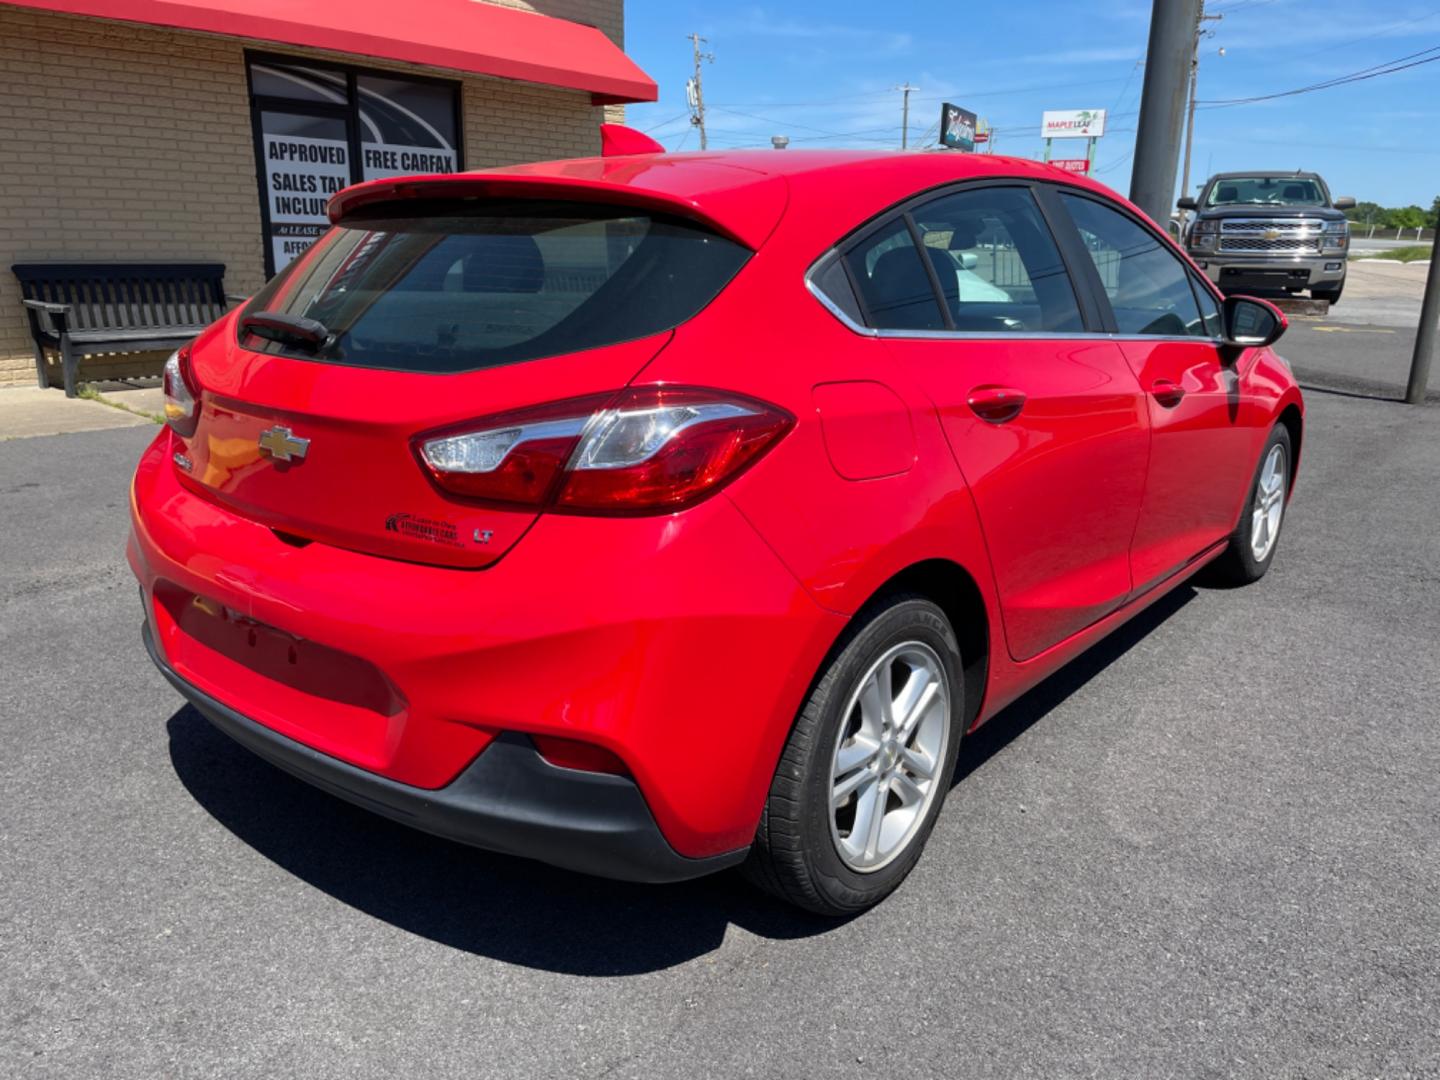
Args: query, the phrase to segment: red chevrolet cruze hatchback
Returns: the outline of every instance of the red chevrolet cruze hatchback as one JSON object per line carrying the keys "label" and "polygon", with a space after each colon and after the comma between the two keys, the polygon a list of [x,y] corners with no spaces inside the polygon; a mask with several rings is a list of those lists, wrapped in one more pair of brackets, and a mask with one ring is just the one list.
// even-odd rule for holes
{"label": "red chevrolet cruze hatchback", "polygon": [[1304,404],[1288,366],[1268,348],[1285,322],[1267,303],[1219,295],[1153,223],[1104,187],[1033,162],[989,155],[776,152],[618,155],[477,173],[375,180],[331,199],[332,229],[248,302],[172,357],[166,369],[167,427],[144,454],[133,482],[130,560],[143,588],[146,646],[166,677],[215,725],[266,759],[338,796],[438,835],[599,875],[658,883],[740,865],[777,895],[820,913],[854,912],[886,896],[916,863],[950,786],[962,735],[1202,567],[1238,583],[1259,578],[1270,564],[1301,448]]}

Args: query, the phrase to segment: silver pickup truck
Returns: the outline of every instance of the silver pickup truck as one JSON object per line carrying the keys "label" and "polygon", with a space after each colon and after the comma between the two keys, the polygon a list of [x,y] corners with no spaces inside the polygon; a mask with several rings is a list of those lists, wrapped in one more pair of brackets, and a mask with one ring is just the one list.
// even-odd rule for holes
{"label": "silver pickup truck", "polygon": [[1299,292],[1308,289],[1314,298],[1337,303],[1343,290],[1349,246],[1349,227],[1342,211],[1356,205],[1353,197],[1332,198],[1325,182],[1317,173],[1297,172],[1240,172],[1216,174],[1207,181],[1198,198],[1180,198],[1178,208],[1194,212],[1183,231],[1184,246],[1200,268],[1226,293]]}

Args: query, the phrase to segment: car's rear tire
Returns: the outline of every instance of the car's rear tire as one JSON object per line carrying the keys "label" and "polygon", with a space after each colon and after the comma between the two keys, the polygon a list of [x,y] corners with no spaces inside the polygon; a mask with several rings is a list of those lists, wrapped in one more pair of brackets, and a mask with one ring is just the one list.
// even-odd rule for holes
{"label": "car's rear tire", "polygon": [[839,642],[799,713],[778,765],[744,872],[753,882],[786,901],[821,915],[842,916],[857,913],[879,902],[902,882],[919,859],[953,778],[964,714],[961,658],[957,638],[943,611],[926,598],[904,593],[874,603],[856,617]]}
{"label": "car's rear tire", "polygon": [[1265,444],[1238,523],[1223,554],[1207,569],[1211,583],[1226,585],[1243,585],[1256,581],[1267,572],[1278,546],[1279,534],[1288,501],[1294,459],[1290,434],[1285,425],[1277,422]]}
{"label": "car's rear tire", "polygon": [[1326,301],[1332,306],[1337,305],[1343,293],[1343,280],[1339,285],[1329,288],[1312,287],[1310,291],[1313,299]]}

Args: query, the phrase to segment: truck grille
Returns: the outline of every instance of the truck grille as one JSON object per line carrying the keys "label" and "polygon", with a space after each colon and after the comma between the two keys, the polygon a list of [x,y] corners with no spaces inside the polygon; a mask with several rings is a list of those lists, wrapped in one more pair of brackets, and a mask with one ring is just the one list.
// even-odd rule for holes
{"label": "truck grille", "polygon": [[1310,254],[1319,252],[1323,222],[1313,219],[1267,219],[1246,218],[1221,220],[1219,252],[1279,253]]}

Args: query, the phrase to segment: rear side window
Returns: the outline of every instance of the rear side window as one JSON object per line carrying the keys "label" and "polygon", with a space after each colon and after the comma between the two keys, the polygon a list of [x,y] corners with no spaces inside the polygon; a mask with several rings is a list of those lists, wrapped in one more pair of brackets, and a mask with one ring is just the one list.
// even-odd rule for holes
{"label": "rear side window", "polygon": [[692,221],[627,208],[531,201],[493,202],[457,201],[388,204],[366,209],[332,230],[263,289],[246,312],[270,311],[317,320],[331,333],[328,342],[316,351],[247,334],[242,344],[259,351],[359,366],[428,372],[465,371],[578,351],[636,339],[674,327],[695,315],[725,287],[752,252]]}
{"label": "rear side window", "polygon": [[986,187],[944,196],[913,211],[925,253],[934,267],[956,330],[989,333],[1023,332],[1077,333],[1083,330],[1082,319],[1064,263],[1030,191],[1019,188]]}
{"label": "rear side window", "polygon": [[865,309],[868,325],[876,329],[941,330],[945,326],[930,278],[903,218],[897,218],[861,242],[845,256]]}
{"label": "rear side window", "polygon": [[1159,238],[1124,215],[1087,198],[1062,193],[1062,199],[1099,274],[1120,334],[1207,337],[1211,335],[1201,316],[1185,265]]}

